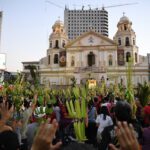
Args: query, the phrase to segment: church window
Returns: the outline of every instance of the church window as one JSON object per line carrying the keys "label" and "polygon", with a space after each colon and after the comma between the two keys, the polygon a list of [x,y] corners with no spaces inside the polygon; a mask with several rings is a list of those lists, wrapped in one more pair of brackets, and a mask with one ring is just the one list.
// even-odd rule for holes
{"label": "church window", "polygon": [[52,41],[50,41],[50,48],[52,48]]}
{"label": "church window", "polygon": [[73,67],[75,64],[75,59],[73,55],[71,58],[71,66]]}
{"label": "church window", "polygon": [[58,64],[58,54],[55,54],[54,57],[54,64]]}
{"label": "church window", "polygon": [[108,57],[109,63],[108,61],[110,67],[111,66],[113,65],[112,60],[112,55],[109,55],[109,59]]}
{"label": "church window", "polygon": [[48,64],[50,64],[50,55],[48,55]]}
{"label": "church window", "polygon": [[124,28],[124,30],[127,30],[127,27],[125,23]]}
{"label": "church window", "polygon": [[135,61],[137,64],[137,53],[135,53]]}
{"label": "church window", "polygon": [[66,46],[65,45],[65,40],[63,40],[62,47]]}
{"label": "church window", "polygon": [[131,56],[130,52],[127,52],[126,55],[126,62],[129,62],[131,57]]}
{"label": "church window", "polygon": [[129,41],[129,37],[126,37],[125,42],[125,46],[129,46],[130,45]]}
{"label": "church window", "polygon": [[135,45],[135,39],[133,37],[133,45]]}
{"label": "church window", "polygon": [[118,38],[118,45],[121,45],[121,38]]}
{"label": "church window", "polygon": [[59,41],[57,39],[55,42],[55,48],[59,48]]}

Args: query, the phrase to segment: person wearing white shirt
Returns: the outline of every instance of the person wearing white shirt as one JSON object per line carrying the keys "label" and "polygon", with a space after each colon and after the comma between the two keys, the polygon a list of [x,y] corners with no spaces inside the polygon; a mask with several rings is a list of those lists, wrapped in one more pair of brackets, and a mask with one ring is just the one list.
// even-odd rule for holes
{"label": "person wearing white shirt", "polygon": [[106,106],[102,106],[100,112],[101,113],[97,116],[96,121],[96,123],[98,127],[97,134],[97,143],[100,143],[101,138],[101,134],[105,127],[112,125],[113,125],[113,122],[110,116],[109,115],[108,110]]}

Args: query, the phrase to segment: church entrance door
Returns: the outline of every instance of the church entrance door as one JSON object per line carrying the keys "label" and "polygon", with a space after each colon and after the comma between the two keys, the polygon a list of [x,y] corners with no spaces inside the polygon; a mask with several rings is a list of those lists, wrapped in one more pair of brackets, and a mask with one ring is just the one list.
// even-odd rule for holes
{"label": "church entrance door", "polygon": [[94,56],[93,52],[90,52],[88,55],[88,65],[89,67],[95,65],[95,54]]}

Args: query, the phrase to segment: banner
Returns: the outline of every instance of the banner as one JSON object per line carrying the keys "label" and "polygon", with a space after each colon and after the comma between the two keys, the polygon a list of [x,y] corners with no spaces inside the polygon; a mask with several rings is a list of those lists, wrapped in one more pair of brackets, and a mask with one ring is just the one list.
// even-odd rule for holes
{"label": "banner", "polygon": [[122,49],[118,49],[117,52],[118,65],[123,66],[125,64],[124,59],[124,50]]}
{"label": "banner", "polygon": [[59,66],[61,67],[65,67],[66,65],[66,51],[61,51],[59,54]]}

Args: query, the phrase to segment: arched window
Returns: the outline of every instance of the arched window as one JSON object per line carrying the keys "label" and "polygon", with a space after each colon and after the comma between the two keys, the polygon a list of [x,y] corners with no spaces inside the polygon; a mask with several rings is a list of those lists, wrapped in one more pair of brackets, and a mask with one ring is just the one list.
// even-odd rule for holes
{"label": "arched window", "polygon": [[109,63],[108,61],[110,67],[111,66],[113,65],[112,60],[112,55],[109,55],[109,59],[108,57]]}
{"label": "arched window", "polygon": [[125,46],[129,46],[130,45],[129,41],[129,37],[126,37],[125,42]]}
{"label": "arched window", "polygon": [[55,42],[55,48],[59,48],[59,41],[57,39]]}
{"label": "arched window", "polygon": [[73,55],[71,58],[71,66],[73,67],[75,64],[75,59]]}
{"label": "arched window", "polygon": [[135,39],[133,37],[133,45],[135,45]]}
{"label": "arched window", "polygon": [[130,52],[127,52],[126,55],[126,62],[129,62],[131,57],[131,56]]}
{"label": "arched window", "polygon": [[135,61],[137,64],[137,53],[135,53]]}
{"label": "arched window", "polygon": [[52,41],[50,41],[50,48],[52,48]]}
{"label": "arched window", "polygon": [[58,54],[55,54],[54,57],[54,64],[58,64]]}
{"label": "arched window", "polygon": [[118,38],[118,45],[121,45],[121,38]]}
{"label": "arched window", "polygon": [[65,45],[65,40],[63,40],[62,47],[66,46]]}
{"label": "arched window", "polygon": [[50,55],[48,55],[48,64],[50,64]]}

